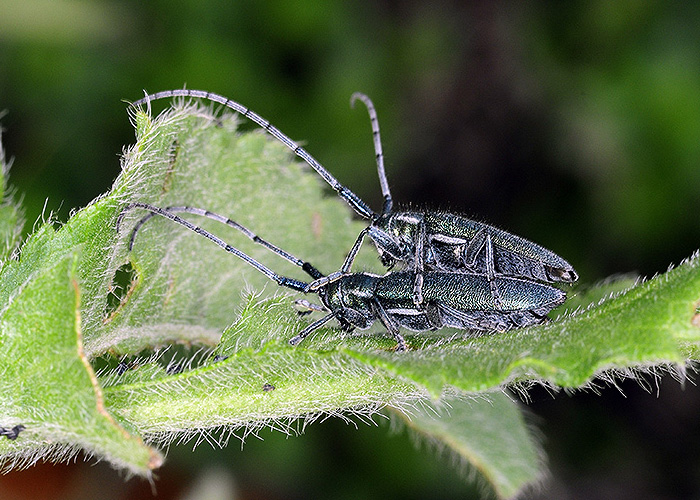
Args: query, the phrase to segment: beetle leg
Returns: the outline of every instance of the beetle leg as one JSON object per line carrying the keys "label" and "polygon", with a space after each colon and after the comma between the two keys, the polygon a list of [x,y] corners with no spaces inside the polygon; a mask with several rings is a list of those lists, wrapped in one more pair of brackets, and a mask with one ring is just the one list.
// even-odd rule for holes
{"label": "beetle leg", "polygon": [[482,229],[475,234],[465,249],[465,262],[468,267],[475,267],[478,254],[484,249],[485,253],[486,274],[491,291],[496,307],[500,309],[503,305],[494,279],[496,274],[495,265],[495,258],[491,236],[486,229]]}
{"label": "beetle leg", "polygon": [[421,308],[423,304],[422,288],[424,280],[422,272],[417,272],[415,277],[413,293],[412,297],[414,305],[419,308]]}
{"label": "beetle leg", "polygon": [[478,255],[487,242],[487,239],[490,239],[486,229],[480,229],[474,236],[465,247],[464,254],[464,260],[466,267],[471,268],[475,267]]}
{"label": "beetle leg", "polygon": [[438,329],[444,326],[440,313],[440,308],[434,303],[430,302],[426,304],[426,316],[430,324],[432,330]]}
{"label": "beetle leg", "polygon": [[422,288],[423,284],[424,260],[425,234],[425,225],[422,219],[417,223],[417,233],[414,269],[416,273],[412,298],[414,305],[420,309],[423,305],[423,299]]}
{"label": "beetle leg", "polygon": [[405,341],[398,328],[388,314],[379,301],[375,299],[372,303],[375,314],[390,334],[394,337],[397,342],[396,352],[400,352],[405,351],[407,347]]}
{"label": "beetle leg", "polygon": [[360,249],[363,242],[365,235],[369,232],[370,227],[369,226],[360,232],[343,265],[341,268],[341,271],[346,274],[350,274],[350,269]]}
{"label": "beetle leg", "polygon": [[293,346],[298,344],[305,338],[310,334],[319,328],[331,319],[336,316],[333,314],[328,314],[322,318],[312,323],[305,328],[296,336],[289,340],[289,344]]}
{"label": "beetle leg", "polygon": [[305,292],[316,292],[321,288],[331,283],[336,281],[345,275],[350,274],[351,267],[361,247],[365,236],[369,230],[369,226],[360,232],[353,246],[348,254],[340,271],[333,272],[326,276],[316,279],[309,284]]}

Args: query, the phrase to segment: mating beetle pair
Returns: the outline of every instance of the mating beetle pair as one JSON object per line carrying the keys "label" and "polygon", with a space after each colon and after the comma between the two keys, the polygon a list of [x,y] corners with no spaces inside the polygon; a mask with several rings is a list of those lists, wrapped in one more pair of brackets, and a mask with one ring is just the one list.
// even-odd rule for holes
{"label": "mating beetle pair", "polygon": [[[578,278],[571,265],[556,254],[534,243],[502,230],[449,213],[435,212],[395,212],[384,169],[379,127],[374,106],[364,94],[353,94],[352,102],[359,98],[367,106],[371,120],[379,178],[385,201],[381,214],[375,213],[358,196],[342,185],[311,155],[266,120],[247,108],[222,96],[202,91],[184,89],[161,92],[144,97],[133,105],[158,99],[178,96],[202,98],[222,104],[252,120],[285,145],[310,166],[363,218],[371,222],[358,236],[340,270],[325,276],[312,265],[291,255],[226,217],[198,208],[183,206],[162,208],[143,203],[131,203],[123,209],[118,225],[128,210],[139,208],[152,212],[137,223],[132,232],[130,247],[140,226],[154,215],[163,216],[213,241],[227,251],[239,257],[282,286],[303,292],[317,292],[324,306],[314,306],[302,300],[310,309],[328,311],[328,315],[311,324],[290,341],[294,345],[332,318],[337,319],[344,331],[367,328],[378,318],[398,342],[397,350],[405,350],[405,342],[399,331],[400,327],[421,331],[449,326],[465,329],[500,331],[542,322],[550,310],[564,302],[565,292],[546,284],[554,282],[572,283]],[[234,227],[256,242],[303,269],[314,280],[308,283],[280,275],[208,232],[177,215],[178,211],[210,218]],[[380,276],[367,273],[351,273],[350,269],[366,235],[372,239],[384,264],[391,269],[399,261],[403,269]]]}

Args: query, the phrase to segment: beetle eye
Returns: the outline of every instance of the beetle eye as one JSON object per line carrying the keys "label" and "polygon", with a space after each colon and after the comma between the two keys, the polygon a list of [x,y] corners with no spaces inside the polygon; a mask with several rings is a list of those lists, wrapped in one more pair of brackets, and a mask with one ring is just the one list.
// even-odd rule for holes
{"label": "beetle eye", "polygon": [[385,252],[381,254],[380,259],[383,265],[389,269],[387,270],[390,270],[394,267],[396,263],[396,259],[392,257],[392,256]]}

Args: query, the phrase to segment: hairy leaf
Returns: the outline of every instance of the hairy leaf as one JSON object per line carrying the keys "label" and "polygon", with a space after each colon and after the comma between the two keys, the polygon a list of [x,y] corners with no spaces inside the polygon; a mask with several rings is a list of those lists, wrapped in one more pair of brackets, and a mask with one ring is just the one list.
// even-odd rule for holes
{"label": "hairy leaf", "polygon": [[72,253],[59,260],[57,264],[32,274],[0,312],[0,330],[2,334],[0,354],[0,404],[1,426],[6,429],[21,425],[23,429],[15,439],[0,438],[0,462],[7,468],[29,465],[40,459],[68,459],[80,450],[105,458],[115,465],[143,474],[160,465],[162,458],[158,452],[145,445],[139,436],[133,434],[117,421],[105,407],[102,390],[83,349],[80,312],[80,292],[76,272],[77,255]]}
{"label": "hairy leaf", "polygon": [[520,409],[504,394],[494,393],[482,399],[448,398],[437,404],[428,402],[409,414],[393,411],[392,416],[423,442],[446,454],[454,464],[471,474],[477,472],[487,489],[491,490],[500,498],[512,498],[524,489],[535,485],[542,471],[542,455]]}
{"label": "hairy leaf", "polygon": [[[22,245],[20,258],[7,260],[0,273],[0,307],[4,409],[2,427],[30,423],[14,442],[0,436],[0,451],[6,463],[47,454],[46,449],[84,450],[140,473],[158,464],[160,457],[140,440],[163,442],[220,429],[249,431],[268,424],[280,429],[294,419],[353,412],[366,416],[387,405],[414,417],[409,425],[476,467],[499,497],[510,497],[539,478],[539,452],[514,404],[500,395],[504,385],[541,383],[566,387],[583,387],[595,377],[605,378],[678,365],[698,357],[700,284],[697,257],[654,279],[624,288],[619,281],[574,294],[575,313],[562,312],[550,324],[491,336],[451,330],[406,334],[409,352],[395,353],[395,342],[377,323],[370,330],[343,334],[332,321],[294,348],[287,341],[316,318],[298,316],[291,306],[301,295],[281,289],[246,263],[176,223],[157,216],[139,224],[147,212],[139,208],[127,212],[117,229],[118,216],[130,201],[160,206],[197,206],[230,217],[276,245],[328,273],[338,270],[363,225],[307,166],[294,161],[290,152],[261,132],[237,133],[237,119],[228,113],[218,117],[205,107],[179,106],[154,119],[142,112],[135,113],[137,140],[124,156],[123,169],[112,190],[72,216],[62,227],[44,224]],[[305,273],[231,227],[187,212],[181,216],[209,230],[280,274],[307,281]],[[384,273],[373,250],[363,248],[354,268]],[[0,236],[10,232],[17,212],[0,210]],[[104,362],[112,367],[95,376],[86,361]],[[476,394],[491,393],[489,406],[468,400]],[[90,415],[77,430],[75,415]],[[110,355],[123,356],[118,368]]]}

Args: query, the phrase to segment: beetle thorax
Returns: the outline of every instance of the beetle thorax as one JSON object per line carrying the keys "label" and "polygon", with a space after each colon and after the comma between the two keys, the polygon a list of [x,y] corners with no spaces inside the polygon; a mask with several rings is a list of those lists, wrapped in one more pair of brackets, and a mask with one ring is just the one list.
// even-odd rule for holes
{"label": "beetle thorax", "polygon": [[327,308],[331,310],[338,319],[347,321],[353,326],[363,329],[369,327],[373,321],[374,315],[371,305],[375,295],[375,276],[362,273],[358,273],[344,276],[338,280],[329,284],[325,293],[321,298]]}

